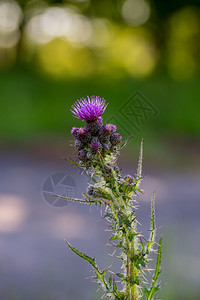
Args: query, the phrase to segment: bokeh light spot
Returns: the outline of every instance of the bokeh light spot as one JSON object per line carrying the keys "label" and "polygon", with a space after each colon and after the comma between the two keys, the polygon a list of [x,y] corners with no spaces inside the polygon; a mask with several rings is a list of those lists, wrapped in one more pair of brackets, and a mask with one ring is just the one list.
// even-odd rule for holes
{"label": "bokeh light spot", "polygon": [[51,7],[46,9],[41,13],[37,15],[33,16],[27,24],[26,29],[26,35],[32,43],[39,44],[44,44],[48,42],[57,37],[64,37],[70,41],[76,43],[81,43],[88,39],[90,35],[92,30],[91,25],[88,19],[70,8]]}
{"label": "bokeh light spot", "polygon": [[22,13],[21,9],[17,3],[13,1],[1,1],[0,4],[0,31],[3,32],[8,32],[6,33],[12,32],[18,29],[20,23],[22,18]]}
{"label": "bokeh light spot", "polygon": [[144,0],[126,0],[122,7],[122,15],[124,19],[129,25],[138,26],[142,25],[143,24],[149,19],[150,13],[150,8],[148,3]]}
{"label": "bokeh light spot", "polygon": [[15,46],[18,42],[20,37],[20,34],[19,27],[22,20],[22,13],[21,9],[17,3],[13,1],[1,1],[0,4],[0,47],[3,48],[11,48]]}
{"label": "bokeh light spot", "polygon": [[144,77],[150,74],[153,70],[156,65],[158,57],[158,53],[153,41],[152,37],[148,31],[144,29],[140,28],[141,29],[124,30],[118,35],[117,39],[112,42],[111,58],[116,66],[120,66],[126,70],[129,74],[135,77]]}
{"label": "bokeh light spot", "polygon": [[27,207],[25,204],[25,200],[22,198],[18,196],[9,194],[0,194],[0,232],[12,232],[16,231],[22,226],[23,226],[28,214]]}
{"label": "bokeh light spot", "polygon": [[59,38],[53,40],[47,44],[40,46],[38,53],[39,61],[41,68],[46,72],[54,76],[59,77],[77,76],[84,77],[91,73],[91,69],[93,65],[91,61],[91,57],[88,50],[85,48],[76,48],[71,45],[67,40]]}

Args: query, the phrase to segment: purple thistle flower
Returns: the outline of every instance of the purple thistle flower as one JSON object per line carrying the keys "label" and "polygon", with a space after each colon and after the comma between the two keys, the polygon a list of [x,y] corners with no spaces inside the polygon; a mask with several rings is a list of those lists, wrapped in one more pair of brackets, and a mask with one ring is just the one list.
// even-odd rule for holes
{"label": "purple thistle flower", "polygon": [[106,108],[108,104],[106,104],[105,100],[98,97],[91,97],[87,96],[87,100],[86,98],[82,98],[82,99],[76,101],[74,105],[72,105],[72,107],[71,111],[75,116],[75,117],[86,121],[95,121],[102,115]]}

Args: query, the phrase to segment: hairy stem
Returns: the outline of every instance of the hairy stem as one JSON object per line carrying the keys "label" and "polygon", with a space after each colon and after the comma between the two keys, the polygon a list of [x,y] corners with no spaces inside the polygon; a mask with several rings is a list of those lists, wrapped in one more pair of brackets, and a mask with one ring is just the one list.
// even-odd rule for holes
{"label": "hairy stem", "polygon": [[[130,279],[133,283],[133,284],[130,289],[130,300],[138,300],[138,289],[136,281],[137,279],[137,274],[138,272],[134,265],[134,261],[130,259]],[[135,255],[136,247],[136,237],[134,237],[132,242],[130,244],[130,255],[133,257]]]}

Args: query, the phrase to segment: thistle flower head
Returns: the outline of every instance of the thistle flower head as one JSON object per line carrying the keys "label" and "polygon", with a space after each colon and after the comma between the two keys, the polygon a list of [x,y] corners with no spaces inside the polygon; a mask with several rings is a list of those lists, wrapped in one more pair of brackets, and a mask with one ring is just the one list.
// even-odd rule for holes
{"label": "thistle flower head", "polygon": [[98,97],[90,97],[88,96],[86,100],[86,98],[82,98],[82,99],[76,101],[74,105],[72,105],[72,107],[71,111],[74,115],[75,117],[85,121],[96,121],[102,115],[106,108],[108,104],[106,104],[106,102],[102,97],[102,99]]}

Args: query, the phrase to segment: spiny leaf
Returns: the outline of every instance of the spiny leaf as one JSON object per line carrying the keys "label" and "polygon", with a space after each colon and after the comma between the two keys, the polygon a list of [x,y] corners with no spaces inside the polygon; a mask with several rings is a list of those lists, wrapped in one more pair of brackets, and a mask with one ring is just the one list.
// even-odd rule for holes
{"label": "spiny leaf", "polygon": [[110,239],[110,241],[118,239],[120,239],[120,236],[118,235],[113,235]]}
{"label": "spiny leaf", "polygon": [[144,244],[141,238],[140,239],[140,243],[142,251],[144,251]]}
{"label": "spiny leaf", "polygon": [[66,161],[75,165],[79,167],[82,167],[80,164],[75,162],[68,159],[65,159]]}
{"label": "spiny leaf", "polygon": [[89,177],[93,180],[93,182],[97,183],[97,180],[92,176]]}
{"label": "spiny leaf", "polygon": [[125,274],[117,273],[116,272],[116,276],[117,276],[124,279],[125,276],[123,275]]}
{"label": "spiny leaf", "polygon": [[149,291],[146,287],[145,290],[145,295],[147,296],[147,300],[151,300],[154,294],[160,289],[159,285],[156,285],[158,278],[161,272],[161,262],[162,246],[162,237],[159,242],[158,251],[156,267],[152,282],[152,285]]}
{"label": "spiny leaf", "polygon": [[131,243],[134,238],[135,234],[131,233],[128,235],[128,238]]}
{"label": "spiny leaf", "polygon": [[159,243],[158,250],[157,261],[155,273],[153,279],[155,281],[157,280],[159,275],[160,275],[161,271],[161,264],[162,248],[162,238],[160,238]]}
{"label": "spiny leaf", "polygon": [[96,260],[88,256],[74,248],[71,244],[66,241],[67,244],[70,249],[76,254],[80,257],[86,260],[94,267],[96,267],[95,261]]}
{"label": "spiny leaf", "polygon": [[151,219],[150,217],[151,225],[150,234],[150,238],[147,244],[148,244],[147,247],[148,252],[151,248],[151,247],[154,242],[155,238],[155,232],[156,230],[155,225],[155,190],[151,199]]}
{"label": "spiny leaf", "polygon": [[[143,153],[143,139],[142,139],[140,147],[140,152],[138,164],[137,173],[137,177],[136,177],[138,181],[141,177],[142,175],[142,167]],[[139,182],[138,183],[139,185]]]}
{"label": "spiny leaf", "polygon": [[126,146],[129,141],[134,137],[132,135],[126,139],[124,143],[121,144],[120,149],[121,149]]}
{"label": "spiny leaf", "polygon": [[59,198],[65,199],[69,201],[77,202],[82,203],[89,204],[93,204],[96,202],[93,200],[86,200],[82,199],[74,198],[67,197],[55,194],[52,195]]}
{"label": "spiny leaf", "polygon": [[114,217],[113,213],[106,213],[104,216],[104,218],[112,218],[113,220],[113,215]]}
{"label": "spiny leaf", "polygon": [[[111,290],[107,283],[105,279],[105,275],[108,270],[104,270],[103,272],[100,271],[95,263],[95,259],[90,257],[87,255],[74,248],[71,244],[66,241],[67,244],[70,249],[76,254],[80,257],[89,262],[92,266],[93,267],[96,274],[97,275],[96,279],[100,282],[103,289],[108,292],[114,295],[115,289],[114,291],[114,286],[113,288],[114,292]],[[117,289],[116,290],[117,292]]]}
{"label": "spiny leaf", "polygon": [[104,204],[108,204],[107,205],[111,203],[107,200],[102,198],[93,198],[89,196],[85,193],[81,193],[88,199],[89,199],[90,202],[97,204],[98,201],[100,205]]}
{"label": "spiny leaf", "polygon": [[112,279],[113,278],[109,277],[108,283],[111,288],[112,286]]}
{"label": "spiny leaf", "polygon": [[155,229],[155,190],[152,197],[152,200],[151,205],[152,203],[151,208],[151,222],[152,228],[150,229],[154,231]]}
{"label": "spiny leaf", "polygon": [[113,291],[116,292],[117,290],[117,286],[115,280],[113,278]]}

